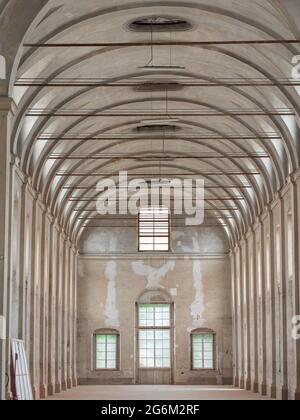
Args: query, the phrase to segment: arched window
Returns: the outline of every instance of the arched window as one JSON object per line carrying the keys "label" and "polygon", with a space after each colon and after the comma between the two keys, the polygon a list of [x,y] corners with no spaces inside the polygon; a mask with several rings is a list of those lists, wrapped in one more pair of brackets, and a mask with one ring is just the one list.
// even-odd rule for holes
{"label": "arched window", "polygon": [[216,366],[216,343],[215,334],[212,330],[208,329],[197,329],[191,332],[192,368],[192,370],[214,370]]}
{"label": "arched window", "polygon": [[94,368],[97,370],[119,370],[119,356],[120,352],[119,348],[120,344],[120,338],[118,330],[108,329],[100,329],[94,332]]}
{"label": "arched window", "polygon": [[141,296],[137,303],[138,333],[138,353],[139,357],[138,362],[139,369],[170,369],[172,368],[173,316],[173,307],[171,299],[165,291],[148,291]]}

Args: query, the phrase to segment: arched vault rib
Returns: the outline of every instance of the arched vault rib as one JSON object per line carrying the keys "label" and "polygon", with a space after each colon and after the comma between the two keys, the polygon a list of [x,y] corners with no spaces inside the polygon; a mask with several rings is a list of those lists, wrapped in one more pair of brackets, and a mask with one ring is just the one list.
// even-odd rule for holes
{"label": "arched vault rib", "polygon": [[[257,200],[257,197],[259,197],[260,192],[255,180],[248,176],[246,176],[247,180],[250,184],[250,180],[256,191],[255,199]],[[65,177],[65,178],[61,180],[60,184],[57,186],[56,193],[54,194],[58,194],[60,190],[72,177]],[[233,184],[236,183],[239,178],[237,177],[232,176],[231,175],[230,180]],[[72,167],[72,170],[75,170],[79,168],[81,163],[79,162]],[[48,190],[47,194],[50,194],[50,180],[49,178],[48,187],[47,191]],[[83,176],[82,178],[78,178],[77,183],[78,184],[85,179]],[[52,197],[52,201],[55,206],[57,198],[57,197]],[[92,169],[94,170],[100,170],[102,166],[98,166],[95,168]],[[93,137],[101,133],[99,132],[95,132],[97,133],[93,133]],[[123,124],[121,127],[111,127],[111,129],[118,128],[123,128]],[[221,134],[215,130],[214,129],[214,133]],[[56,170],[59,170],[59,164],[56,168]],[[199,127],[199,125],[196,126]]]}
{"label": "arched vault rib", "polygon": [[[148,4],[144,2],[122,4],[106,8],[105,10],[100,9],[74,19],[55,29],[39,40],[40,44],[46,43],[55,38],[57,38],[66,31],[73,27],[80,25],[87,21],[98,17],[112,14],[115,12],[132,12],[135,10],[141,10],[140,14],[143,14],[142,10],[153,9],[157,7],[180,7],[183,11],[186,9],[193,9],[211,13],[222,16],[231,18],[239,23],[244,23],[246,28],[248,26],[264,33],[268,36],[275,39],[284,39],[279,33],[268,27],[257,22],[257,21],[249,19],[249,17],[237,13],[233,10],[217,7],[212,5],[198,4],[195,2],[189,2],[180,0],[182,1],[154,1]],[[35,51],[34,47],[24,54],[20,62],[20,66],[27,62]],[[284,47],[289,50],[292,54],[296,54],[299,52],[291,44]],[[27,33],[27,38],[31,36],[30,32]],[[285,13],[283,9],[281,13]]]}
{"label": "arched vault rib", "polygon": [[[37,160],[34,166],[30,165],[35,145],[36,136],[49,124],[49,119],[38,119],[32,127],[26,142],[20,149],[16,146],[13,150],[22,152],[22,167],[33,176],[34,186],[51,200],[51,207],[57,210],[58,215],[63,216],[64,200],[59,201],[58,186],[64,185],[63,182],[57,184],[56,190],[51,193],[50,184],[55,175],[55,168],[59,168],[61,162],[56,162],[48,173],[49,177],[47,182],[43,184],[42,175],[44,171],[44,165],[47,154],[51,152],[51,144],[47,145]],[[281,187],[287,174],[282,166],[278,155],[274,146],[262,140],[258,143],[270,154],[272,166],[276,179],[276,185],[270,182],[268,169],[263,162],[253,160],[252,164],[261,171],[264,186],[259,186],[256,179],[250,179],[253,186],[254,197],[249,198],[249,213],[247,217],[242,216],[242,220],[248,227],[256,213],[260,211],[265,203],[271,199],[275,190]],[[245,24],[245,28],[255,28],[261,36],[261,32],[278,39],[283,38],[281,34],[275,32],[261,23],[251,20],[247,16],[240,15],[234,12],[219,8],[213,5],[198,5],[193,2],[175,2],[184,11],[188,8],[208,11],[217,15],[223,15],[229,17]],[[282,119],[273,117],[270,122],[282,135],[283,143],[289,162],[290,169],[294,170],[297,166],[298,162],[297,146],[294,142]],[[232,57],[237,63],[247,64],[252,71],[258,72],[271,80],[275,79],[270,71],[268,63],[263,67],[259,67],[255,62],[251,61],[242,53],[233,53],[225,49],[210,47],[210,49],[228,57]],[[146,5],[142,3],[128,3],[122,6],[116,5],[111,8],[95,10],[94,14],[104,16],[122,10],[131,11],[136,10],[138,4],[140,9],[159,6],[174,6],[174,2],[167,1],[163,2],[150,2]],[[42,90],[28,90],[21,103],[21,112],[16,121],[15,133],[19,134],[19,128],[23,125],[24,110],[34,102]],[[277,87],[286,100],[287,104],[291,104],[296,111],[297,116],[299,116],[299,102],[291,92],[283,87]],[[61,37],[66,30],[72,28],[76,31],[76,21],[71,21],[67,26],[55,28],[46,35],[48,40],[54,37]],[[233,88],[229,92],[234,92],[262,109],[266,107],[252,94],[248,94],[241,89]],[[239,118],[231,116],[233,123],[233,127],[241,125],[251,132],[256,132],[251,124],[262,120],[253,118],[245,121]],[[59,108],[87,93],[91,89],[85,89],[67,98],[60,98]],[[27,66],[28,60],[32,61],[35,55],[41,52],[30,50],[24,57],[21,68]],[[77,18],[81,25],[93,18],[91,14],[84,14]],[[56,76],[62,71],[70,70],[76,62],[65,64],[64,69],[57,69]],[[291,46],[283,46],[284,51],[291,53],[297,53],[297,49]],[[235,141],[231,141],[231,145],[238,150],[246,150]],[[70,125],[77,129],[84,120],[77,120]],[[182,121],[182,123],[196,126],[196,121]],[[72,127],[64,127],[63,131],[67,133]],[[212,146],[203,142],[199,143],[207,148]],[[77,61],[78,65],[83,62],[82,56]],[[118,106],[114,100],[110,108]],[[199,102],[192,100],[188,103],[199,104]],[[204,106],[212,106],[203,101]],[[90,55],[98,55],[94,51]],[[120,80],[126,76],[121,74]],[[117,49],[112,50],[117,54]],[[211,126],[208,130],[213,131]],[[147,100],[143,98],[138,101]],[[19,139],[19,135],[14,136]],[[99,53],[103,53],[103,49]]]}
{"label": "arched vault rib", "polygon": [[[190,101],[184,100],[180,98],[172,98],[172,101],[175,101],[187,103],[193,103],[193,105],[203,106],[216,111],[225,112],[223,108],[209,105],[211,104],[205,104],[194,101]],[[272,187],[269,183],[269,178],[268,174],[264,172],[264,167],[258,162],[259,169],[262,171],[262,175],[266,183],[265,185],[267,193],[268,191],[269,196],[272,195]],[[43,156],[41,156],[40,160],[35,169],[35,173],[33,175],[33,181],[36,181],[36,178],[41,171],[45,161]],[[229,117],[240,124],[245,126],[248,128],[244,121],[239,117],[228,114],[227,117]],[[30,156],[23,156],[22,163],[27,162],[27,166],[28,167],[24,168],[26,172],[29,171]],[[50,148],[44,151],[45,155],[48,155],[55,146],[50,143],[49,147]],[[124,103],[127,104],[126,100],[125,102],[114,104],[113,108],[123,105]],[[159,98],[152,98],[152,102],[163,100],[160,96]],[[83,144],[83,142],[78,145],[74,147],[72,151],[75,152],[76,148]],[[141,99],[137,101],[137,103],[146,101],[146,99]],[[103,109],[98,109],[100,110],[95,110],[95,113],[99,112]],[[276,160],[276,156],[272,156],[272,159]],[[107,107],[103,110],[112,109]],[[254,132],[255,136],[258,134]]]}
{"label": "arched vault rib", "polygon": [[[84,214],[86,218],[95,215],[96,217],[96,209],[92,211],[88,209],[83,211],[78,213],[78,217],[72,220],[72,225],[69,231],[73,232],[74,238],[77,242],[78,238],[77,235],[84,223],[84,220],[80,221],[80,219]],[[234,221],[233,227],[228,220],[228,227],[230,231],[232,239],[238,240],[238,237],[237,233],[238,231],[240,236],[242,233],[240,222],[237,217],[235,213],[231,213],[232,217]],[[216,220],[219,219],[226,219],[226,214],[224,214],[224,211],[220,210],[217,205],[210,201],[210,202],[205,203],[209,206],[210,210],[208,210],[209,214],[212,210],[220,216],[215,216]],[[167,168],[174,169],[179,169],[188,171],[193,172],[189,168],[182,166],[166,165]],[[136,166],[133,168],[128,169],[142,169],[140,168],[146,169],[152,166]],[[90,202],[82,205],[81,204],[82,208],[90,206]],[[70,215],[74,209],[75,208],[68,210]],[[210,177],[206,176],[205,179],[211,179]],[[239,209],[242,211],[243,213],[243,209]],[[116,183],[117,187],[119,185]],[[215,196],[211,197],[214,198]],[[182,178],[183,177],[177,177]]]}
{"label": "arched vault rib", "polygon": [[[296,146],[290,137],[290,134],[284,127],[276,124],[278,129],[284,140],[284,145],[286,149],[287,155],[293,170],[297,168],[298,160],[297,148]],[[212,47],[211,49],[232,57],[236,60],[248,65],[251,68],[265,76],[268,81],[277,81],[272,75],[253,63],[241,57],[220,49]],[[13,138],[17,139],[19,138],[18,134],[23,121],[25,112],[32,104],[38,92],[42,90],[40,87],[23,106],[17,118],[13,134]],[[299,105],[285,87],[280,86],[277,87],[288,101],[293,107],[298,115],[300,115],[299,110]],[[263,109],[262,105],[254,98],[239,88],[231,86],[227,88],[252,102],[262,109]],[[207,81],[212,81],[213,79],[206,76],[193,75],[192,73],[184,72],[173,72],[171,76],[175,75],[191,77],[197,77]],[[96,88],[86,88],[88,89],[83,89],[77,92],[69,98],[66,98],[63,103],[67,103],[88,92]],[[111,81],[120,81],[123,79],[130,79],[140,75],[147,75],[146,71],[144,74],[139,73],[132,75],[123,75],[118,78],[115,78]],[[54,75],[48,80],[52,80],[61,73],[67,69],[59,71],[56,75]],[[279,181],[278,178],[279,185],[285,178],[284,174]],[[14,145],[13,150],[18,150],[18,146]],[[73,65],[80,63],[78,60]],[[58,108],[64,106],[61,103]],[[290,141],[286,140],[290,138]]]}
{"label": "arched vault rib", "polygon": [[[245,193],[245,198],[249,205],[249,213],[250,221],[248,218],[248,222],[252,221],[259,208],[259,203],[260,202],[256,201],[258,196],[260,193],[257,189],[254,201],[253,203],[248,193]],[[57,203],[58,195],[60,191],[65,185],[67,181],[62,178],[59,184],[58,184],[55,192],[52,198],[52,205],[55,205]],[[206,170],[212,169],[213,170],[217,170],[220,172],[224,172],[225,177],[225,171],[224,167],[211,164],[204,160],[198,159],[197,158],[197,162],[204,164],[207,166]],[[93,172],[104,170],[105,166],[109,165],[109,162],[102,165],[98,165],[92,168]],[[233,162],[236,167],[231,169],[233,171],[235,170],[240,171],[244,171],[244,167],[234,160]],[[81,163],[79,162],[73,166],[70,170],[75,171],[76,169],[80,169]],[[223,153],[220,148],[208,147],[210,149],[214,152],[219,153]],[[75,186],[79,186],[82,181],[84,181],[84,177],[77,179],[76,184],[72,183]],[[239,176],[236,176],[235,180],[233,183],[234,186],[240,178]],[[184,140],[188,143],[199,144],[191,140]],[[165,162],[161,167],[161,169],[165,169]],[[252,184],[250,184],[255,191],[256,186]],[[62,209],[66,204],[67,203],[62,203]],[[197,169],[192,168],[190,169],[196,171]],[[186,155],[191,157],[190,153]],[[129,170],[128,168],[124,168],[124,170]],[[251,179],[251,176],[246,177]],[[200,174],[201,172],[200,168],[199,170]],[[146,149],[144,152],[147,153]],[[204,144],[205,143],[199,143]],[[205,172],[205,170],[202,171]],[[213,179],[210,180],[213,181]]]}

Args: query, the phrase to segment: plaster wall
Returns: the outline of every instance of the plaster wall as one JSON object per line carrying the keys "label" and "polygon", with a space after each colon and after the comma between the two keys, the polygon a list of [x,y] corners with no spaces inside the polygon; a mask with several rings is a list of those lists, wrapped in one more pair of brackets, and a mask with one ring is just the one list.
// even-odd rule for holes
{"label": "plaster wall", "polygon": [[[173,250],[170,254],[136,254],[135,229],[126,227],[104,231],[97,229],[88,232],[82,239],[80,256],[78,262],[78,375],[80,384],[99,384],[103,383],[118,384],[125,383],[134,384],[137,376],[136,355],[136,303],[141,293],[147,290],[164,290],[170,294],[174,303],[174,382],[185,384],[232,383],[232,361],[231,298],[230,271],[226,240],[220,229],[189,229],[173,232],[172,244]],[[101,328],[115,328],[120,332],[120,370],[115,372],[95,371],[94,364],[93,332]],[[216,371],[191,371],[190,332],[197,328],[211,328],[216,334]]]}

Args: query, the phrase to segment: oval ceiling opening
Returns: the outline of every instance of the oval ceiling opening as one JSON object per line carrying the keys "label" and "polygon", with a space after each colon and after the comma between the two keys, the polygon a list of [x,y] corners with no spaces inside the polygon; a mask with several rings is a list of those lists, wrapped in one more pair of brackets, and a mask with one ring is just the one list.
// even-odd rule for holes
{"label": "oval ceiling opening", "polygon": [[189,30],[193,27],[191,23],[184,18],[168,16],[147,16],[145,17],[141,17],[129,23],[129,29],[133,31],[144,32],[163,32],[184,31]]}

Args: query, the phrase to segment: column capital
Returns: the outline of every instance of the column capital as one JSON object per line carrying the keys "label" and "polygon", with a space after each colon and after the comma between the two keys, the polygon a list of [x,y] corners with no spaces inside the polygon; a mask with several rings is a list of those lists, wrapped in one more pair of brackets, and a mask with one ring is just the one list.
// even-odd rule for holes
{"label": "column capital", "polygon": [[77,255],[78,251],[77,246],[76,248],[75,244],[72,243],[72,248],[71,248],[73,253],[75,254],[73,255]]}
{"label": "column capital", "polygon": [[37,200],[38,196],[38,194],[36,190],[35,190],[31,184],[30,180],[28,177],[28,181],[26,185],[28,191],[34,200]]}
{"label": "column capital", "polygon": [[23,185],[27,184],[28,180],[28,176],[22,171],[17,163],[17,161],[16,159],[13,163],[13,168],[15,172],[15,173],[18,177],[22,183]]}
{"label": "column capital", "polygon": [[300,181],[300,168],[298,169],[292,174],[292,178],[295,183]]}
{"label": "column capital", "polygon": [[280,203],[281,197],[279,193],[277,192],[274,196],[274,198],[272,202],[270,204],[270,209],[272,210]]}
{"label": "column capital", "polygon": [[269,212],[270,210],[268,205],[266,205],[264,211],[260,216],[259,218],[261,223],[265,221],[267,218],[269,214]]}
{"label": "column capital", "polygon": [[254,233],[252,228],[249,228],[245,234],[246,242],[250,239],[253,234]]}
{"label": "column capital", "polygon": [[239,246],[242,248],[244,245],[246,241],[246,236],[243,234],[240,239],[239,242]]}
{"label": "column capital", "polygon": [[54,218],[53,223],[54,221],[53,225],[58,235],[60,234],[62,229],[61,228],[56,218]]}
{"label": "column capital", "polygon": [[284,198],[284,196],[288,193],[290,189],[292,184],[292,180],[291,176],[289,176],[286,181],[286,183],[284,187],[280,190],[280,197],[283,198]]}
{"label": "column capital", "polygon": [[49,209],[49,207],[46,212],[46,216],[50,224],[53,224],[55,219],[53,215]]}
{"label": "column capital", "polygon": [[41,199],[40,194],[37,199],[37,204],[42,212],[45,213],[47,212],[47,207]]}
{"label": "column capital", "polygon": [[64,229],[62,227],[61,229],[61,234],[60,232],[61,237],[64,242],[67,242],[68,238],[66,233]]}
{"label": "column capital", "polygon": [[255,232],[261,225],[261,221],[259,217],[258,218],[257,217],[253,226],[253,231]]}
{"label": "column capital", "polygon": [[0,96],[0,113],[8,114],[10,112],[14,115],[16,114],[17,110],[17,106],[12,98],[7,97],[3,96]]}

